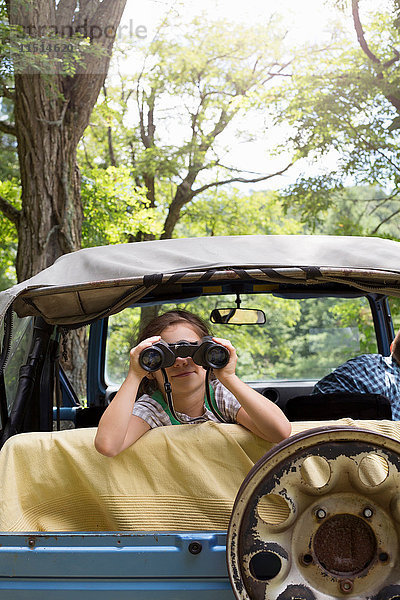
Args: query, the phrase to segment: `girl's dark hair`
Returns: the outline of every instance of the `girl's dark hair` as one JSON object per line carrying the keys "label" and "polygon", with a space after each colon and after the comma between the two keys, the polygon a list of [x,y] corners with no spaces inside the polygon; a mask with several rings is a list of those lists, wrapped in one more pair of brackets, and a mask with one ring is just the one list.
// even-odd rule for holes
{"label": "girl's dark hair", "polygon": [[[171,310],[155,317],[146,325],[140,333],[137,340],[137,344],[146,339],[153,336],[161,335],[163,330],[170,326],[183,322],[189,324],[196,332],[201,337],[211,335],[208,326],[205,321],[196,315],[186,310]],[[144,393],[151,395],[158,389],[156,381],[153,379],[150,380],[146,377],[144,377],[138,389],[138,397]]]}
{"label": "girl's dark hair", "polygon": [[206,336],[210,334],[207,324],[198,316],[186,310],[171,310],[155,317],[145,326],[138,336],[137,343],[139,343],[145,339],[157,335],[161,335],[162,331],[170,326],[180,322],[187,322],[194,328],[201,337]]}

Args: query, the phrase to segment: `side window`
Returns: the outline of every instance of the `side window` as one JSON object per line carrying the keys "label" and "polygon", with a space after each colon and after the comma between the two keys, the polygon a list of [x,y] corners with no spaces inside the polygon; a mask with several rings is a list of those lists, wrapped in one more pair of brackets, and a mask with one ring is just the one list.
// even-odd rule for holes
{"label": "side window", "polygon": [[288,359],[286,364],[279,363],[279,376],[283,378],[319,379],[329,373],[341,364],[358,355],[377,352],[377,343],[371,310],[368,300],[364,297],[356,298],[310,298],[299,300],[300,317],[295,324],[288,340]]}
{"label": "side window", "polygon": [[389,300],[390,309],[393,322],[394,331],[395,335],[400,329],[400,298],[396,298],[392,297]]}
{"label": "side window", "polygon": [[[105,381],[112,385],[120,385],[124,379],[128,371],[129,363],[129,350],[136,344],[136,340],[138,335],[141,315],[141,309],[138,307],[134,308],[130,308],[108,318],[108,325],[106,351],[105,366]],[[167,311],[169,307],[163,307]]]}
{"label": "side window", "polygon": [[[31,342],[33,327],[33,321],[32,317],[18,318],[14,313],[13,320],[12,338],[9,356],[4,372],[8,414],[10,413],[14,401],[18,383],[19,374],[19,370],[22,364],[25,364],[28,354]],[[4,334],[2,330],[1,336]]]}

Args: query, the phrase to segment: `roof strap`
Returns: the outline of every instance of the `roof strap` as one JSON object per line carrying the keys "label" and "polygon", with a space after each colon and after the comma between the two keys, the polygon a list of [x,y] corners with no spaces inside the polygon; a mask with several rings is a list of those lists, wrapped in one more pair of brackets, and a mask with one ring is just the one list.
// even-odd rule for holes
{"label": "roof strap", "polygon": [[306,280],[312,279],[316,279],[322,277],[322,274],[319,268],[314,266],[310,266],[312,267],[301,267],[301,270],[305,273],[306,277]]}
{"label": "roof strap", "polygon": [[162,273],[156,273],[158,274],[144,275],[143,278],[143,284],[145,287],[149,287],[154,285],[158,285],[162,283],[163,275]]}

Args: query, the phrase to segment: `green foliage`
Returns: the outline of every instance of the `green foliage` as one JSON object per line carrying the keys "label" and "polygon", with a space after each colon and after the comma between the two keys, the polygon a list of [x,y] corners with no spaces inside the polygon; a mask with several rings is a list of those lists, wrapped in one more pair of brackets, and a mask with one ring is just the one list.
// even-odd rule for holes
{"label": "green foliage", "polygon": [[[26,0],[12,0],[9,10],[6,2],[2,0],[0,4],[0,77],[12,79],[13,74],[19,73],[30,74],[39,74],[43,77],[52,76],[56,74],[63,76],[73,76],[79,69],[84,68],[88,60],[106,55],[106,50],[95,40],[90,41],[89,32],[76,29],[72,18],[70,25],[59,27],[48,19],[51,11],[49,6],[48,12],[44,9],[38,21],[32,12],[30,19],[26,18],[32,8]],[[22,21],[19,11],[23,16],[24,25],[15,24],[16,20]]]}
{"label": "green foliage", "polygon": [[[2,247],[2,251],[0,254],[0,289],[3,290],[16,283],[15,262],[17,249],[17,233],[14,225],[0,211],[0,220]],[[14,179],[7,181],[0,181],[0,196],[6,200],[17,209],[21,209],[20,194],[20,187],[18,181]]]}
{"label": "green foliage", "polygon": [[[165,23],[148,47],[136,48],[136,61],[143,66],[133,77],[122,77],[116,86],[114,77],[106,87],[82,142],[79,157],[84,168],[114,164],[129,164],[135,184],[145,188],[151,206],[160,209],[166,218],[171,207],[178,212],[207,186],[213,187],[242,175],[240,171],[223,166],[220,156],[227,155],[226,149],[216,141],[229,128],[233,134],[242,116],[247,116],[254,110],[264,115],[267,88],[278,88],[277,80],[285,73],[288,59],[282,24],[275,17],[266,25],[258,25],[251,28],[223,21],[212,21],[205,14],[189,24]],[[236,130],[237,143],[249,137],[249,132]]]}
{"label": "green foliage", "polygon": [[393,324],[395,333],[399,331],[400,329],[400,299],[398,298],[390,298],[389,301],[390,308],[393,321]]}
{"label": "green foliage", "polygon": [[136,341],[139,333],[140,319],[140,309],[128,309],[109,318],[108,323],[108,339],[106,349],[106,375],[111,382],[119,383],[123,381],[128,371],[129,361],[129,350],[136,345]]}
{"label": "green foliage", "polygon": [[178,237],[193,236],[202,236],[268,234],[294,234],[302,232],[302,224],[298,221],[285,215],[283,203],[276,192],[271,191],[261,192],[254,192],[244,195],[234,188],[220,189],[207,192],[187,206],[183,213],[177,228]]}
{"label": "green foliage", "polygon": [[[284,94],[276,97],[276,124],[285,120],[290,127],[288,136],[281,148],[290,148],[298,157],[307,156],[313,160],[306,174],[286,190],[287,203],[299,210],[302,217],[310,223],[313,231],[320,224],[329,208],[336,209],[345,185],[374,186],[381,189],[380,198],[389,197],[386,207],[379,201],[370,210],[376,214],[367,222],[363,218],[363,227],[357,227],[359,209],[354,205],[354,227],[359,232],[399,236],[388,223],[393,223],[399,209],[400,175],[400,132],[399,125],[400,103],[400,88],[398,74],[399,57],[395,49],[400,47],[400,32],[395,23],[395,13],[389,8],[375,9],[369,14],[362,13],[364,39],[370,54],[360,47],[354,37],[340,29],[336,29],[336,37],[331,44],[317,54],[310,54],[293,63],[293,75]],[[365,5],[360,1],[360,9]],[[386,226],[381,229],[380,222]]]}
{"label": "green foliage", "polygon": [[358,299],[347,299],[324,298],[320,299],[307,299],[298,301],[300,310],[298,319],[290,331],[287,343],[290,350],[290,356],[286,363],[278,358],[276,365],[278,376],[286,378],[289,371],[291,378],[305,378],[310,377],[318,379],[333,370],[336,366],[357,355],[377,351],[375,335],[370,335],[374,332],[370,309],[367,302],[364,298]]}
{"label": "green foliage", "polygon": [[83,227],[83,246],[90,246],[120,243],[128,241],[129,236],[134,235],[138,230],[153,231],[161,231],[160,217],[155,210],[149,208],[143,189],[136,188],[129,171],[126,167],[109,167],[105,170],[98,168],[92,169],[84,179],[82,187],[82,198],[85,216]]}
{"label": "green foliage", "polygon": [[304,224],[305,232],[316,234],[341,235],[377,235],[394,239],[398,238],[398,228],[395,219],[390,218],[399,210],[399,201],[396,196],[392,199],[383,189],[376,186],[361,186],[343,187],[340,182],[331,177],[301,179],[287,188],[282,192],[281,197],[286,214],[292,218],[299,218]]}
{"label": "green foliage", "polygon": [[[242,307],[263,309],[267,319],[265,325],[211,325],[213,335],[230,339],[238,351],[237,374],[247,381],[282,379],[318,379],[346,360],[358,354],[377,351],[371,314],[367,301],[363,298],[352,299],[324,298],[292,299],[276,297],[270,294],[245,295],[241,294]],[[126,310],[121,314],[110,317],[108,347],[106,360],[108,377],[114,383],[122,382],[127,372],[129,361],[129,351],[136,343],[140,320],[140,308]],[[184,303],[163,305],[159,312],[181,308],[194,312],[208,322],[211,309],[235,306],[235,296],[211,296],[194,299]]]}
{"label": "green foliage", "polygon": [[[19,166],[17,152],[17,144],[16,139],[13,135],[9,135],[0,131],[0,180],[10,179],[15,179],[19,178]],[[0,120],[5,121],[9,123],[13,123],[13,106],[11,100],[4,98],[0,98]]]}

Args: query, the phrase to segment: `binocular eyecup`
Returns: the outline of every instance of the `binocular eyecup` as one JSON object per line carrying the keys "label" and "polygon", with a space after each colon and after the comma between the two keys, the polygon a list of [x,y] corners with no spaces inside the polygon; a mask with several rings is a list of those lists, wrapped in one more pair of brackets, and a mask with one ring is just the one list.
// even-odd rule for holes
{"label": "binocular eyecup", "polygon": [[139,356],[139,363],[143,369],[149,372],[153,372],[173,365],[178,357],[183,358],[190,357],[196,364],[205,368],[212,368],[219,369],[224,367],[229,361],[229,351],[223,346],[213,341],[211,336],[205,336],[198,342],[191,343],[185,340],[180,341],[175,344],[168,344],[162,340],[143,350]]}

